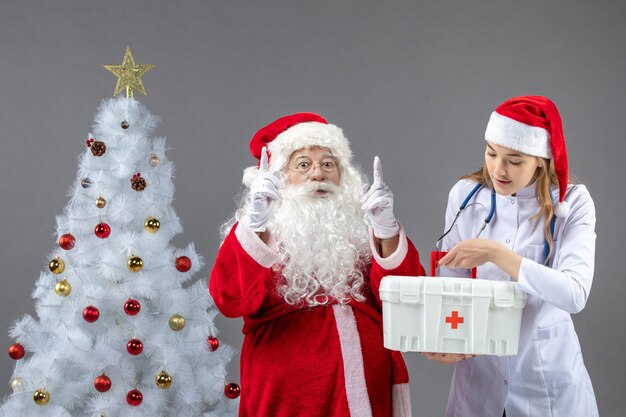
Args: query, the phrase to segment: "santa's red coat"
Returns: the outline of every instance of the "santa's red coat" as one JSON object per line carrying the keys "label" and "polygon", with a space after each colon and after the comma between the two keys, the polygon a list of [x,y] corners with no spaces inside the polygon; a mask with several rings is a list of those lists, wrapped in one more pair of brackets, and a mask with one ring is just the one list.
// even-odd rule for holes
{"label": "santa's red coat", "polygon": [[288,305],[276,290],[278,279],[271,267],[279,260],[277,251],[262,242],[252,229],[237,223],[223,242],[210,277],[209,290],[219,310],[227,317],[244,317],[243,332],[245,336],[241,354],[241,381],[240,416],[279,417],[305,416],[310,417],[405,417],[411,414],[407,370],[400,353],[387,350],[383,346],[380,300],[378,294],[380,280],[387,275],[425,275],[417,250],[401,230],[399,247],[390,257],[382,258],[377,254],[372,240],[373,255],[365,302],[352,301],[347,305],[332,304],[310,308],[298,308]]}

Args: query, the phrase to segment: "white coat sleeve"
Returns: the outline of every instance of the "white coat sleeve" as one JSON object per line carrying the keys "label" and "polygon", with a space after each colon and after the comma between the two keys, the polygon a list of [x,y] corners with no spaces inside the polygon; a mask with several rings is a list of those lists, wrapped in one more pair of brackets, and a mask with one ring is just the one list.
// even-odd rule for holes
{"label": "white coat sleeve", "polygon": [[552,269],[527,258],[523,258],[520,268],[518,282],[521,289],[544,300],[548,303],[569,313],[579,313],[584,307],[589,295],[593,279],[595,256],[595,244],[596,236],[595,231],[596,215],[594,203],[586,188],[580,184],[569,190],[566,200],[570,205],[570,211],[568,217],[564,219],[564,223],[560,228],[557,219],[555,251]]}
{"label": "white coat sleeve", "polygon": [[[465,182],[460,181],[451,189],[449,193],[445,219],[445,226],[444,231],[448,231],[453,223],[463,199],[465,198],[461,190],[468,187],[464,187],[460,186]],[[461,236],[458,220],[457,222],[451,229],[447,235],[443,238],[441,247],[443,251],[447,251],[463,240],[469,238],[466,236]],[[459,268],[440,267],[439,270],[439,276],[452,277],[470,277],[470,273],[469,269]]]}

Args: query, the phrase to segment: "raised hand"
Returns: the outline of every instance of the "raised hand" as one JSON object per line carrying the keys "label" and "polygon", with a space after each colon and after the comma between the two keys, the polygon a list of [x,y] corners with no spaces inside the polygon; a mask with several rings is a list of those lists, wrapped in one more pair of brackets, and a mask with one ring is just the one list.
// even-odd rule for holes
{"label": "raised hand", "polygon": [[389,187],[384,184],[380,158],[375,156],[373,166],[373,182],[370,187],[365,188],[362,198],[362,208],[368,216],[374,232],[375,237],[383,239],[394,237],[399,233],[400,227],[393,213],[393,194]]}
{"label": "raised hand", "polygon": [[259,168],[259,175],[255,178],[250,187],[250,203],[242,220],[248,224],[254,232],[262,232],[266,230],[266,227],[271,217],[272,211],[276,201],[280,199],[280,194],[279,189],[283,188],[283,184],[279,178],[269,171],[267,148],[263,146]]}

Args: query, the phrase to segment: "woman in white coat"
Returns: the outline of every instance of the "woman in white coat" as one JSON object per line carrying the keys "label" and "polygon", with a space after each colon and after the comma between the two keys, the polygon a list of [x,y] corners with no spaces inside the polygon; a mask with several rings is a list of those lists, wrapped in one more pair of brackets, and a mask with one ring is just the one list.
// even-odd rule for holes
{"label": "woman in white coat", "polygon": [[[593,280],[595,248],[595,206],[585,186],[569,184],[566,147],[559,113],[553,102],[541,96],[522,96],[507,100],[492,113],[485,133],[486,147],[483,168],[462,178],[450,191],[446,215],[446,232],[442,247],[450,252],[439,261],[442,276],[469,276],[469,268],[477,267],[477,278],[518,281],[519,288],[529,295],[523,312],[518,354],[514,356],[476,356],[425,353],[428,358],[443,363],[456,363],[446,411],[446,417],[534,417],[538,416],[567,417],[591,417],[599,415],[590,378],[584,364],[580,346],[570,315],[584,309]],[[493,203],[495,210],[493,218],[485,223]]]}

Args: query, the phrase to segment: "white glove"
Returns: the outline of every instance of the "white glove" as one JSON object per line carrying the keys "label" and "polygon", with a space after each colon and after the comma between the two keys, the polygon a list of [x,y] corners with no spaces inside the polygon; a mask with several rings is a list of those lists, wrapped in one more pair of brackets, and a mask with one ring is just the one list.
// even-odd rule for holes
{"label": "white glove", "polygon": [[242,220],[255,232],[264,232],[271,216],[273,208],[277,200],[280,198],[279,189],[283,187],[281,180],[268,170],[268,158],[266,146],[262,148],[259,170],[260,172],[258,176],[252,183],[250,187],[250,203]]}
{"label": "white glove", "polygon": [[373,185],[364,187],[362,198],[362,208],[369,218],[375,237],[383,239],[390,238],[397,235],[400,230],[400,226],[395,217],[393,211],[393,192],[383,182],[383,177],[380,159],[377,155],[374,159],[373,170]]}

